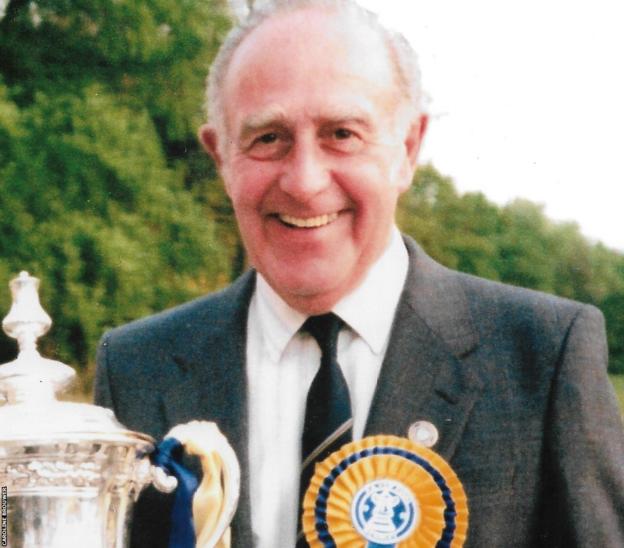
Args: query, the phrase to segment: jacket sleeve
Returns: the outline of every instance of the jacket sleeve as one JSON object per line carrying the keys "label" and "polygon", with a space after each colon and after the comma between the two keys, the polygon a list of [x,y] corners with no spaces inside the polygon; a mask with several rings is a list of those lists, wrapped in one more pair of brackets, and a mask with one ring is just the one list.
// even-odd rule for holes
{"label": "jacket sleeve", "polygon": [[593,306],[583,306],[570,325],[560,353],[557,372],[552,388],[547,428],[547,453],[554,476],[553,481],[557,494],[558,508],[554,509],[560,526],[560,545],[568,547],[624,546],[624,432],[618,402],[607,375],[607,349],[603,315]]}
{"label": "jacket sleeve", "polygon": [[[165,495],[155,490],[152,486],[148,486],[142,492],[133,509],[130,534],[130,548],[166,548],[168,543],[170,524],[171,507],[173,496]],[[112,409],[116,414],[118,413],[113,396],[114,391],[111,385],[110,372],[110,363],[111,357],[109,353],[110,336],[108,332],[102,338],[98,346],[96,358],[96,371],[94,387],[94,401],[98,405]]]}

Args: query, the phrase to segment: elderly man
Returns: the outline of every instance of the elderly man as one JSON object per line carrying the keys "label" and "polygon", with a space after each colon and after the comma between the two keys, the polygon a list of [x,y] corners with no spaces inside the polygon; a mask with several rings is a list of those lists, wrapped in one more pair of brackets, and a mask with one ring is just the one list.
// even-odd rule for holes
{"label": "elderly man", "polygon": [[[235,547],[285,548],[304,545],[298,533],[300,494],[308,479],[305,469],[346,441],[374,434],[404,435],[417,420],[434,425],[440,437],[435,449],[450,462],[466,489],[470,518],[467,547],[566,547],[624,546],[624,437],[615,399],[606,376],[606,351],[601,314],[592,307],[459,274],[434,263],[411,239],[402,237],[393,223],[398,196],[410,186],[427,121],[419,105],[419,77],[414,54],[406,43],[349,0],[270,2],[229,34],[212,68],[209,84],[210,123],[200,128],[200,139],[220,170],[253,268],[226,290],[107,333],[99,347],[96,401],[111,407],[126,426],[160,437],[173,425],[196,418],[216,421],[236,448],[243,470],[242,495],[232,534]],[[149,491],[137,505],[132,546],[166,546],[169,501]]]}

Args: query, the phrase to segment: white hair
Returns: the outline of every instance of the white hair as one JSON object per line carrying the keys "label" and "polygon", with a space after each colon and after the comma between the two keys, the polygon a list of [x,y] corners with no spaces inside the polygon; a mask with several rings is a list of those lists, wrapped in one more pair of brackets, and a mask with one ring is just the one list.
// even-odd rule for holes
{"label": "white hair", "polygon": [[237,48],[250,33],[268,19],[276,15],[313,7],[319,7],[335,10],[338,14],[353,18],[363,23],[380,36],[386,45],[389,58],[393,66],[399,88],[410,113],[414,116],[421,111],[422,94],[420,72],[416,53],[404,36],[383,26],[376,15],[358,4],[353,0],[258,0],[246,15],[240,12],[241,17],[225,38],[210,69],[207,81],[206,100],[206,111],[210,122],[220,133],[224,134],[226,127],[224,116],[223,87],[228,68]]}

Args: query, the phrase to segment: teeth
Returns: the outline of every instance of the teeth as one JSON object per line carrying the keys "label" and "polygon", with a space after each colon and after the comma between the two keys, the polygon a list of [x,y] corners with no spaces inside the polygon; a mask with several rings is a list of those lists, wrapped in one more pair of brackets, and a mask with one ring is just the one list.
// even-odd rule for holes
{"label": "teeth", "polygon": [[335,212],[330,214],[326,214],[314,217],[306,218],[299,218],[283,214],[279,214],[278,216],[281,221],[287,224],[300,228],[317,228],[328,224],[337,219],[338,213]]}

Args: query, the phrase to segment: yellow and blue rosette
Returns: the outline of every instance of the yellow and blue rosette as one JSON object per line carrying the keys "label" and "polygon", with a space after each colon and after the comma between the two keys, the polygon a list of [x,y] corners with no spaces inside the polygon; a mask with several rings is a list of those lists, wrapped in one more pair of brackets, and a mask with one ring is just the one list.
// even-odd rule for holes
{"label": "yellow and blue rosette", "polygon": [[346,445],[316,466],[314,475],[304,498],[302,523],[305,536],[310,548],[457,548],[463,546],[468,528],[468,509],[466,495],[457,476],[448,464],[434,451],[404,438],[382,435],[369,437]]}

